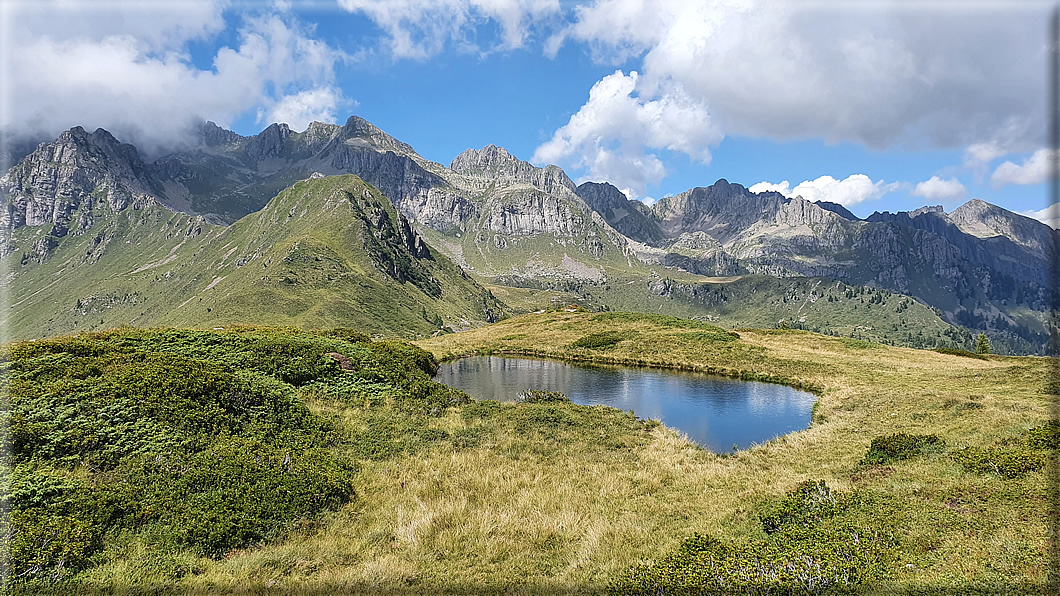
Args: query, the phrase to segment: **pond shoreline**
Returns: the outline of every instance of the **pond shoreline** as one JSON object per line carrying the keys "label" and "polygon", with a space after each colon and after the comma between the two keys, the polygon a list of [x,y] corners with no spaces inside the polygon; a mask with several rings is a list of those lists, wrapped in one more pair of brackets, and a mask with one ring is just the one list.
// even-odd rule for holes
{"label": "pond shoreline", "polygon": [[478,401],[519,402],[527,391],[537,390],[565,395],[573,403],[584,406],[604,406],[633,413],[641,418],[658,420],[714,454],[736,451],[774,440],[778,437],[805,430],[813,424],[813,410],[819,398],[815,394],[789,386],[673,368],[635,366],[508,354],[489,354],[449,360],[439,366],[432,380],[462,391]]}
{"label": "pond shoreline", "polygon": [[826,391],[823,387],[797,379],[761,373],[751,370],[737,370],[707,366],[657,363],[642,359],[634,359],[618,357],[609,357],[593,354],[582,355],[566,353],[559,353],[546,350],[480,348],[472,353],[448,354],[437,360],[439,364],[473,356],[522,356],[542,358],[561,361],[611,365],[702,373],[746,381],[754,381],[782,385],[810,393],[820,398]]}

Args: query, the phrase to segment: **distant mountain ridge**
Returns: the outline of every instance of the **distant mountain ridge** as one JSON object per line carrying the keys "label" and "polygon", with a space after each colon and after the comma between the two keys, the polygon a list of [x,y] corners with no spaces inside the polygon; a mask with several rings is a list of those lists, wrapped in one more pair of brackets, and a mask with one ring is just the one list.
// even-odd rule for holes
{"label": "distant mountain ridge", "polygon": [[[629,199],[611,184],[587,182],[576,186],[560,167],[537,167],[494,145],[463,151],[447,167],[422,158],[409,146],[355,115],[343,125],[314,122],[302,133],[277,123],[248,138],[206,122],[199,128],[197,143],[146,164],[132,145],[122,144],[102,128],[90,134],[78,127],[35,149],[0,178],[5,209],[0,216],[0,255],[21,252],[21,262],[45,260],[65,236],[89,230],[92,218],[153,202],[214,224],[226,225],[261,209],[283,189],[312,175],[355,174],[382,192],[430,245],[482,279],[567,287],[594,287],[625,276],[644,277],[651,267],[669,267],[709,277],[756,274],[829,278],[916,296],[949,321],[982,332],[1017,351],[1042,353],[1047,339],[1051,283],[1047,258],[1058,232],[1036,221],[975,199],[949,213],[930,207],[907,213],[876,213],[862,221],[838,204],[817,203],[772,192],[756,193],[724,179],[662,199],[650,206]],[[22,227],[37,228],[44,233],[15,234]]]}

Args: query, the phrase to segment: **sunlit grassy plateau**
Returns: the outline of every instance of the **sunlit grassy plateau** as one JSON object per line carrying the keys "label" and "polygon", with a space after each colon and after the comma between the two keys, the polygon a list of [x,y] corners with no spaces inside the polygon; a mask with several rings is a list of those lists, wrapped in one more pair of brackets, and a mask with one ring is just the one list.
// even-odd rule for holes
{"label": "sunlit grassy plateau", "polygon": [[[944,354],[790,330],[724,330],[704,323],[656,315],[559,311],[516,317],[489,326],[409,344],[377,341],[350,330],[316,331],[252,327],[210,331],[124,329],[9,345],[3,360],[7,444],[4,488],[7,588],[16,592],[455,593],[698,593],[702,591],[788,593],[823,590],[894,593],[1047,592],[1055,585],[1050,569],[1059,428],[1050,422],[1056,398],[1051,359]],[[679,368],[792,384],[818,393],[811,428],[735,453],[711,454],[665,426],[602,406],[580,406],[545,396],[517,404],[478,402],[428,380],[438,360],[479,353],[513,353],[584,361]]]}

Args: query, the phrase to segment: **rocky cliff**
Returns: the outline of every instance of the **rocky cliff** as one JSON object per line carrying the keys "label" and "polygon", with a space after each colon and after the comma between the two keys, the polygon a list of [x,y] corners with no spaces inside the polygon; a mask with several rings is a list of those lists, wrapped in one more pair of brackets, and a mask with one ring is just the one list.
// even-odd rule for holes
{"label": "rocky cliff", "polygon": [[628,199],[625,194],[609,183],[586,182],[576,187],[576,193],[593,209],[602,215],[611,226],[628,237],[642,243],[653,245],[664,240],[666,236],[651,216],[651,211],[641,202]]}
{"label": "rocky cliff", "polygon": [[129,206],[142,206],[155,199],[176,209],[182,205],[167,202],[160,183],[132,145],[120,143],[108,132],[100,128],[90,134],[78,126],[63,133],[53,142],[43,143],[0,178],[0,191],[4,198],[4,209],[0,216],[0,228],[8,233],[23,226],[44,226],[49,236],[60,238],[68,233],[81,234],[92,224],[91,213],[98,206],[104,206],[113,211],[120,211]]}

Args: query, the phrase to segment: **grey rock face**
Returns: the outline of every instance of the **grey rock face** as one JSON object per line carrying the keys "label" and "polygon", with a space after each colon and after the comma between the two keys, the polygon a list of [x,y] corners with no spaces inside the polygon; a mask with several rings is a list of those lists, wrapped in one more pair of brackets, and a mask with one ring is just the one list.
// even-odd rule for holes
{"label": "grey rock face", "polygon": [[199,128],[198,135],[201,140],[202,144],[208,147],[214,147],[227,145],[238,142],[244,139],[241,135],[218,126],[213,121],[205,121]]}
{"label": "grey rock face", "polygon": [[[466,230],[467,222],[478,218],[479,214],[477,207],[465,196],[461,193],[443,188],[433,187],[428,190],[425,198],[421,201],[409,198],[404,201],[402,211],[406,213],[412,213],[417,221],[433,229],[441,231],[449,231],[455,229]],[[417,199],[423,196],[417,193]]]}
{"label": "grey rock face", "polygon": [[962,231],[973,236],[984,238],[999,236],[1005,237],[1020,245],[1043,254],[1049,254],[1057,240],[1058,232],[1034,219],[1011,212],[978,199],[972,199],[949,214],[948,218]]}
{"label": "grey rock face", "polygon": [[655,244],[665,239],[664,233],[650,216],[650,210],[642,202],[629,200],[620,190],[608,183],[585,182],[576,188],[576,193],[593,209],[602,215],[613,228],[632,239],[647,244]]}
{"label": "grey rock face", "polygon": [[254,163],[269,157],[280,157],[286,143],[292,132],[287,124],[272,124],[258,135],[248,138],[243,151],[247,161]]}
{"label": "grey rock face", "polygon": [[851,221],[858,221],[861,219],[857,217],[842,205],[836,203],[825,201],[815,201],[815,204],[844,218]]}
{"label": "grey rock face", "polygon": [[158,183],[153,177],[133,146],[119,143],[108,131],[100,129],[90,134],[78,127],[61,134],[54,142],[42,144],[0,179],[0,188],[6,208],[0,216],[0,228],[10,231],[20,227],[50,225],[51,236],[61,237],[69,232],[72,222],[76,231],[85,227],[84,220],[73,221],[74,214],[83,207],[88,211],[103,205],[114,211],[119,211],[131,205],[144,203],[162,195]]}
{"label": "grey rock face", "polygon": [[493,145],[488,145],[480,150],[468,149],[455,158],[449,166],[452,171],[467,176],[487,178],[500,182],[529,184],[549,193],[556,192],[560,186],[574,193],[576,187],[560,168],[550,165],[545,168],[539,168],[527,162],[517,159],[504,149]]}
{"label": "grey rock face", "polygon": [[572,204],[553,195],[538,191],[516,192],[495,201],[490,201],[484,211],[483,229],[510,236],[528,236],[542,234],[549,234],[561,237],[570,237],[578,235],[582,232],[586,221],[584,214],[575,210]]}

